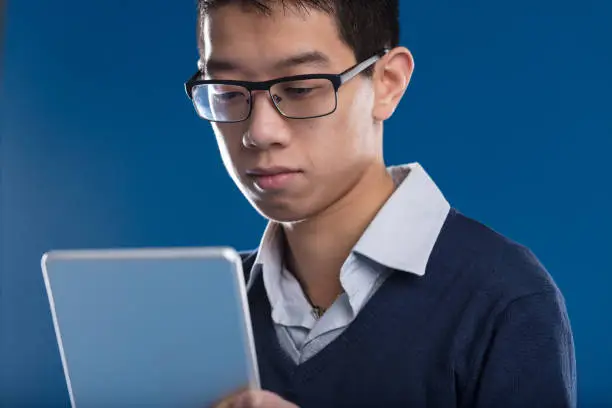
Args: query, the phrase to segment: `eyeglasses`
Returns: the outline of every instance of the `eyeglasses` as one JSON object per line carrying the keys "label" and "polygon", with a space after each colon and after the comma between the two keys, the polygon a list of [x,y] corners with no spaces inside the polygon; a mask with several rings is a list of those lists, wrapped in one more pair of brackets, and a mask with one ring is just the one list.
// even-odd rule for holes
{"label": "eyeglasses", "polygon": [[383,50],[377,54],[339,74],[314,74],[291,76],[260,82],[228,80],[203,80],[198,78],[202,75],[201,71],[196,72],[185,84],[185,90],[188,96],[192,101],[197,114],[202,118],[211,122],[230,123],[240,122],[249,118],[252,111],[253,91],[268,91],[275,108],[282,116],[292,119],[307,119],[321,117],[332,114],[337,109],[338,89],[344,84],[374,64],[386,54],[389,50]]}

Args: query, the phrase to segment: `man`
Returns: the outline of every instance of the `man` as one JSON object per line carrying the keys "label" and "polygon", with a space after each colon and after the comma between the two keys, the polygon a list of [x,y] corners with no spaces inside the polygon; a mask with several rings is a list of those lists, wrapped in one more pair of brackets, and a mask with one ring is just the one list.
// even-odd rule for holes
{"label": "man", "polygon": [[568,407],[576,405],[575,366],[572,335],[563,298],[548,273],[529,250],[453,210],[419,163],[386,169],[382,151],[383,123],[392,116],[410,81],[414,65],[410,51],[399,45],[398,1],[380,0],[240,1],[200,0],[198,20],[199,70],[185,85],[199,116],[211,122],[225,167],[245,196],[269,222],[258,250],[244,256],[255,341],[263,390],[248,390],[229,397],[218,406],[247,407],[407,406],[412,407]]}

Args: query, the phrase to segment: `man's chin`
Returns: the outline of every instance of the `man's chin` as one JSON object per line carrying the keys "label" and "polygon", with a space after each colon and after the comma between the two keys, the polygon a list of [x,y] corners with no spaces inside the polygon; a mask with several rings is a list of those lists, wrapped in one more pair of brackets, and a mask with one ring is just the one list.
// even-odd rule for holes
{"label": "man's chin", "polygon": [[294,223],[298,222],[303,221],[307,218],[307,215],[302,214],[298,212],[287,210],[284,211],[276,209],[274,210],[265,210],[258,208],[256,208],[259,213],[268,220],[280,223]]}
{"label": "man's chin", "polygon": [[299,222],[309,218],[309,212],[302,208],[286,203],[274,203],[252,202],[253,207],[265,218],[271,221],[282,223],[290,223]]}

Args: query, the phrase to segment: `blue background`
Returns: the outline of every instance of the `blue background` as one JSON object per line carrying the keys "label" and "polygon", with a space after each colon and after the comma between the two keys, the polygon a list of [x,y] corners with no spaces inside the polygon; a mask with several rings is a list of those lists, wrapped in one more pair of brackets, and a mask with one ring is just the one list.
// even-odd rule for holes
{"label": "blue background", "polygon": [[[112,0],[97,2],[68,0],[60,1],[9,1],[3,68],[1,134],[0,406],[67,406],[68,399],[39,264],[41,253],[52,248],[198,245],[231,245],[242,249],[256,246],[265,222],[246,202],[225,172],[209,125],[197,118],[183,91],[182,83],[196,69],[195,2]],[[612,1],[517,0],[509,1],[402,1],[402,42],[413,51],[417,67],[405,99],[385,130],[388,164],[420,161],[455,207],[506,235],[531,247],[549,270],[566,296],[576,341],[580,407],[612,402],[610,370],[612,363],[612,276],[609,258],[612,217],[608,208],[611,189],[609,161],[612,133]]]}

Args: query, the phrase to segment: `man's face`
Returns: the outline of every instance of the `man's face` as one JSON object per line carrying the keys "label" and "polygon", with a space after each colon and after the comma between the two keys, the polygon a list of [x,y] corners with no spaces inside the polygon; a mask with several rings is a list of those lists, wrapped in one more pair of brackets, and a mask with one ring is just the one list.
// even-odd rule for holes
{"label": "man's face", "polygon": [[[253,95],[251,116],[247,121],[228,124],[212,123],[224,164],[230,175],[253,206],[265,217],[279,221],[298,221],[311,217],[333,205],[357,184],[367,170],[382,163],[380,134],[376,132],[372,113],[374,94],[371,80],[359,75],[339,88],[337,110],[331,115],[310,119],[288,119],[279,114],[267,92],[255,91]],[[299,12],[291,10],[273,9],[272,15],[266,15],[234,5],[227,5],[212,11],[203,21],[204,54],[201,61],[207,68],[207,79],[227,79],[251,81],[263,81],[291,75],[328,73],[337,74],[356,64],[354,53],[341,39],[333,16],[317,11]],[[299,56],[316,53],[322,58],[305,58],[301,62]],[[292,172],[274,176],[287,170]],[[281,64],[292,59],[293,63]]]}

